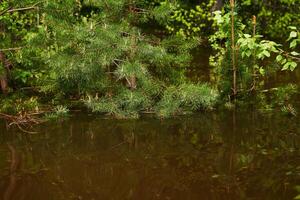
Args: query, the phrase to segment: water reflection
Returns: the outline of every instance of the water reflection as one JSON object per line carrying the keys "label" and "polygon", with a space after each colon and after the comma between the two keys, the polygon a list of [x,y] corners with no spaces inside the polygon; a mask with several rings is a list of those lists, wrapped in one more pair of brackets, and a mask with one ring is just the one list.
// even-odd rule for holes
{"label": "water reflection", "polygon": [[85,115],[77,115],[64,122],[46,124],[39,128],[39,135],[25,135],[15,130],[5,130],[5,126],[1,124],[0,143],[0,193],[3,200],[22,199],[38,200],[83,199],[221,199],[292,199],[296,194],[293,188],[300,183],[300,132],[297,118],[285,118],[281,116],[261,116],[256,113],[226,113],[207,114],[164,120],[160,120],[146,117],[140,120],[114,120]]}

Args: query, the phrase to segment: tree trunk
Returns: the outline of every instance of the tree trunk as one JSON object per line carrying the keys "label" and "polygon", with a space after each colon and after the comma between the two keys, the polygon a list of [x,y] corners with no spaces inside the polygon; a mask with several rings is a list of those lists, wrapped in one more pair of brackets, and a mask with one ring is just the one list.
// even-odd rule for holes
{"label": "tree trunk", "polygon": [[0,65],[4,66],[3,67],[3,69],[0,75],[0,81],[1,89],[2,93],[6,94],[8,90],[8,77],[10,69],[12,66],[11,62],[10,61],[6,59],[5,54],[2,52],[0,52]]}

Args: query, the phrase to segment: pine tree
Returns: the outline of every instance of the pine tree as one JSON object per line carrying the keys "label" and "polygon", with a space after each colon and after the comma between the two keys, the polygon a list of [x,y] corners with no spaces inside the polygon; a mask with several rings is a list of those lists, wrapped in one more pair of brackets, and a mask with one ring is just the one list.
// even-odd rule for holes
{"label": "pine tree", "polygon": [[63,1],[45,1],[39,30],[28,35],[28,47],[22,51],[24,55],[33,55],[31,59],[37,62],[43,61],[43,66],[40,66],[43,75],[40,81],[43,91],[51,94],[72,95],[78,98],[85,98],[86,105],[95,111],[109,113],[121,116],[138,116],[139,111],[153,108],[156,101],[160,99],[163,91],[167,86],[180,84],[186,81],[184,74],[191,59],[190,50],[199,44],[197,39],[184,39],[179,36],[158,35],[156,30],[148,30],[157,25],[153,10],[154,6],[147,1],[123,0],[108,0],[104,1],[88,0],[67,0]]}

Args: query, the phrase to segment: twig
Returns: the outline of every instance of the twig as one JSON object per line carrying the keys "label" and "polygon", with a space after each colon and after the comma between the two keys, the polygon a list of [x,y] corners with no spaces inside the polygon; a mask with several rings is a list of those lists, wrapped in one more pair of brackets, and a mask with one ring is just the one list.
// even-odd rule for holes
{"label": "twig", "polygon": [[6,13],[10,13],[14,12],[23,11],[35,9],[39,8],[37,6],[37,5],[45,1],[41,1],[39,2],[38,2],[34,4],[31,6],[21,8],[17,8],[7,9],[1,12],[0,15],[0,16],[5,14]]}
{"label": "twig", "polygon": [[29,114],[26,113],[23,115],[16,116],[3,113],[0,113],[0,118],[2,118],[11,122],[8,125],[8,127],[15,125],[23,132],[31,134],[36,134],[37,132],[28,131],[23,128],[22,125],[24,126],[29,125],[28,127],[31,127],[30,124],[34,124],[36,125],[44,122],[45,121],[38,118],[34,117],[34,115],[38,115],[44,112],[38,112]]}
{"label": "twig", "polygon": [[285,55],[283,56],[285,56],[298,61],[299,62],[300,62],[300,58],[298,57],[294,57],[296,56],[289,55],[289,53],[285,51],[284,50],[279,48],[279,51]]}
{"label": "twig", "polygon": [[21,49],[24,47],[16,47],[14,48],[0,49],[0,52],[7,51],[16,51]]}
{"label": "twig", "polygon": [[18,124],[16,124],[19,129],[23,132],[30,134],[36,134],[39,132],[33,132],[25,130]]}
{"label": "twig", "polygon": [[18,11],[22,11],[35,9],[38,7],[32,6],[30,7],[21,8],[11,9],[6,12],[8,13],[17,12]]}

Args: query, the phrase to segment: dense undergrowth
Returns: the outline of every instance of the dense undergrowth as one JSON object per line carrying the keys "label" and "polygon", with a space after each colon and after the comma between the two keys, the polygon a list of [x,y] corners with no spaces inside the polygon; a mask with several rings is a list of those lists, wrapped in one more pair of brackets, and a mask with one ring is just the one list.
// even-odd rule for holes
{"label": "dense undergrowth", "polygon": [[[298,49],[300,41],[298,22],[294,20],[300,14],[296,12],[297,1],[282,2],[284,17],[278,17],[277,3],[261,4],[261,10],[257,9],[257,1],[231,1],[224,5],[218,1],[208,0],[200,4],[191,1],[139,0],[110,0],[104,1],[82,0],[50,1],[42,2],[34,0],[16,1],[5,1],[0,2],[1,38],[4,42],[0,44],[1,82],[2,93],[0,107],[1,112],[16,115],[39,112],[49,119],[66,115],[74,103],[85,107],[94,112],[108,114],[118,118],[137,118],[142,113],[154,113],[160,117],[166,117],[213,109],[218,107],[235,108],[249,103],[262,111],[277,109],[296,116],[296,112],[291,103],[292,96],[297,93],[297,86],[291,85],[273,88],[264,88],[265,77],[279,70],[295,70],[300,59]],[[185,75],[192,61],[192,52],[207,44],[207,40],[213,51],[210,61],[210,83],[192,82]],[[265,19],[276,22],[268,25],[269,29],[260,29]],[[274,42],[273,38],[279,38],[278,41],[287,40],[284,45]],[[270,17],[269,13],[274,13],[274,17]]]}

